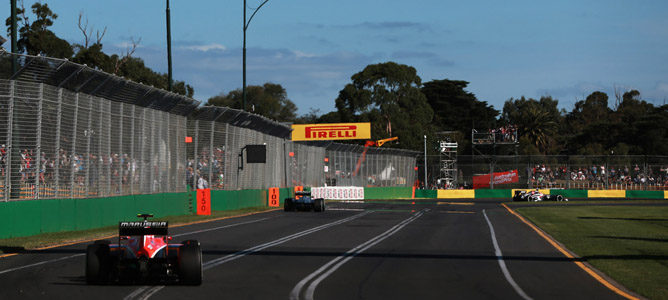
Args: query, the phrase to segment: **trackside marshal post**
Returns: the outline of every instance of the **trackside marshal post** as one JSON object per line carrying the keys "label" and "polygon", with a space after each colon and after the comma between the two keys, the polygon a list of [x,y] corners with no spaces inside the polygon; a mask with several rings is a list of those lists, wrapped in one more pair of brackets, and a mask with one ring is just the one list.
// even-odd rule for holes
{"label": "trackside marshal post", "polygon": [[331,123],[327,124],[292,124],[292,141],[312,141],[335,140],[366,139],[371,139],[370,128],[370,123]]}

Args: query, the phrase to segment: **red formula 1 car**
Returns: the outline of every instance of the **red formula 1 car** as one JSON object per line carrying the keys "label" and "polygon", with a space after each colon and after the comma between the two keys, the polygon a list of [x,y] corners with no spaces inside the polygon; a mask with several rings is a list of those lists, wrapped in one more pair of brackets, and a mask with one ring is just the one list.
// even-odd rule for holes
{"label": "red formula 1 car", "polygon": [[109,240],[98,241],[88,246],[86,253],[86,282],[92,284],[103,284],[117,282],[144,283],[148,282],[159,283],[176,283],[190,285],[199,285],[202,281],[202,256],[199,242],[195,240],[188,240],[178,244],[171,244],[167,243],[172,239],[168,234],[168,223],[164,221],[148,221],[152,214],[141,214],[137,216],[144,219],[143,221],[133,222],[120,222],[118,244],[111,244]]}

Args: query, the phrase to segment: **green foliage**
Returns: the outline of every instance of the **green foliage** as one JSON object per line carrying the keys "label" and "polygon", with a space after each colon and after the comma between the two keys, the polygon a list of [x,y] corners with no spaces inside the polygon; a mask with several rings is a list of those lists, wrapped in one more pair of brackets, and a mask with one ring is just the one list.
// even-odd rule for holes
{"label": "green foliage", "polygon": [[[262,86],[247,86],[247,110],[274,120],[281,122],[294,122],[296,118],[295,112],[297,109],[296,105],[288,98],[286,90],[279,84],[270,83],[266,83]],[[240,88],[227,94],[223,94],[210,98],[207,103],[209,105],[230,107],[232,108],[241,109],[243,98],[243,92]],[[315,119],[315,115],[309,118]]]}
{"label": "green foliage", "polygon": [[392,62],[387,62],[368,66],[362,71],[351,76],[352,83],[347,84],[340,92],[335,102],[340,120],[344,122],[372,122],[372,139],[380,139],[389,137],[398,136],[402,148],[419,150],[423,142],[421,136],[429,131],[433,115],[433,111],[420,89],[421,80],[416,71],[413,67]]}
{"label": "green foliage", "polygon": [[529,144],[535,147],[542,153],[555,153],[559,147],[555,137],[558,130],[558,125],[562,118],[561,114],[557,107],[559,101],[549,97],[543,97],[539,100],[522,98],[518,99],[510,99],[505,102],[501,118],[501,122],[505,124],[513,124],[517,126],[518,130],[518,136],[527,140]]}
{"label": "green foliage", "polygon": [[[31,5],[31,11],[34,15],[34,21],[30,22],[30,18],[23,7],[17,8],[19,38],[17,44],[19,52],[31,55],[43,55],[56,58],[65,58],[77,63],[84,64],[90,67],[109,73],[121,76],[133,81],[149,85],[166,90],[168,86],[168,80],[167,75],[158,73],[145,66],[143,60],[139,58],[131,57],[131,52],[121,57],[115,54],[110,56],[102,51],[103,44],[99,41],[89,46],[76,44],[72,46],[65,40],[58,37],[49,29],[59,16],[51,11],[47,4],[38,3]],[[182,81],[174,81],[173,86],[173,92],[190,97],[194,95],[194,88]],[[11,21],[8,17],[6,23],[9,34],[11,31]]]}
{"label": "green foliage", "polygon": [[464,153],[470,153],[471,149],[470,133],[474,127],[487,129],[496,127],[496,118],[500,112],[496,110],[485,101],[479,101],[474,94],[464,90],[470,82],[444,79],[445,80],[435,80],[425,83],[421,90],[426,97],[429,104],[432,108],[434,112],[434,119],[432,123],[439,131],[460,131],[462,139],[456,141],[460,144],[459,150]]}
{"label": "green foliage", "polygon": [[668,149],[668,112],[666,107],[657,107],[640,99],[640,93],[636,90],[632,90],[623,94],[622,100],[614,111],[608,107],[608,96],[604,93],[598,91],[591,94],[584,100],[578,101],[572,111],[566,114],[564,128],[560,131],[566,139],[566,154],[610,154],[625,155],[629,154],[654,155],[664,155]]}
{"label": "green foliage", "polygon": [[[35,3],[31,6],[31,10],[35,16],[36,20],[30,24],[29,18],[26,14],[25,7],[17,8],[18,39],[17,44],[18,50],[32,55],[44,55],[57,58],[70,58],[73,54],[72,46],[66,41],[56,36],[53,32],[49,30],[58,16],[49,9],[48,4]],[[8,34],[11,34],[11,19],[7,17],[6,22]]]}

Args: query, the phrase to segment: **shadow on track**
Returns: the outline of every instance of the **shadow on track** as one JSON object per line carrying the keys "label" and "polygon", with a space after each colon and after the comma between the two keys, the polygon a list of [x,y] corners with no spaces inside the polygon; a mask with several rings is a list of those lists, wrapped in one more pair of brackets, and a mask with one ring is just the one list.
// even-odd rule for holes
{"label": "shadow on track", "polygon": [[623,218],[603,217],[578,217],[578,219],[583,219],[602,220],[615,220],[634,221],[668,221],[668,219],[663,218],[657,219],[659,218]]}
{"label": "shadow on track", "polygon": [[[668,260],[668,255],[596,255],[586,256],[578,258],[539,256],[505,255],[500,257],[493,255],[445,254],[431,254],[427,253],[419,254],[395,253],[383,253],[365,252],[354,255],[355,257],[362,258],[372,258],[425,259],[462,260],[495,260],[502,259],[508,261],[537,261],[560,262],[585,262],[591,259],[630,260]],[[257,252],[247,253],[243,255],[256,256],[272,256],[295,257],[336,257],[344,255],[344,252],[282,251],[261,251]],[[202,254],[211,255],[218,255],[223,256],[238,253],[240,251],[230,250],[205,250]]]}

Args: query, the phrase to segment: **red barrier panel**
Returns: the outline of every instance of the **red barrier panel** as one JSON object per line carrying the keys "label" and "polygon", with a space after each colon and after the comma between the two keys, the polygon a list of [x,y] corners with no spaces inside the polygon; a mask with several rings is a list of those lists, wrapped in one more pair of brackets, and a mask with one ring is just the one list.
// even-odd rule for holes
{"label": "red barrier panel", "polygon": [[279,188],[275,187],[273,187],[268,189],[269,193],[268,194],[268,206],[271,207],[278,207],[280,206],[279,193]]}
{"label": "red barrier panel", "polygon": [[[495,186],[500,184],[515,183],[519,181],[518,173],[516,169],[511,171],[503,172],[494,172],[494,184]],[[473,189],[481,188],[485,188],[490,186],[490,175],[488,174],[483,175],[473,176]]]}
{"label": "red barrier panel", "polygon": [[211,215],[211,196],[210,189],[197,189],[196,195],[197,207],[197,215]]}

